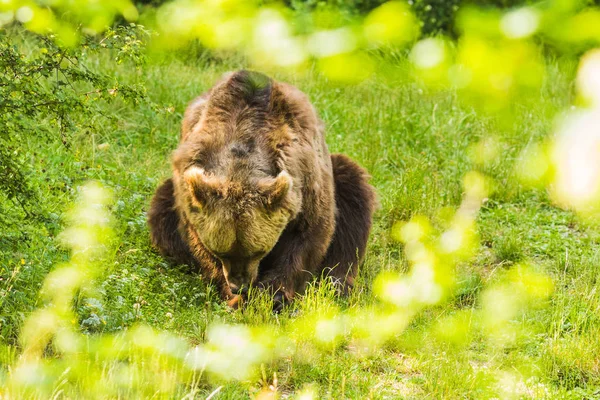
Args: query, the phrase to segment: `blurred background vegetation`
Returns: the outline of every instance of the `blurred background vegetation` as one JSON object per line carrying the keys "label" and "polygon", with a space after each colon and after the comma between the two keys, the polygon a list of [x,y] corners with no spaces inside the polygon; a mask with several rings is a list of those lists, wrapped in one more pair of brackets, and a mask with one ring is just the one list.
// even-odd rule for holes
{"label": "blurred background vegetation", "polygon": [[[7,0],[0,3],[0,396],[10,398],[490,398],[597,398],[600,391],[600,322],[598,209],[600,192],[600,51],[600,10],[593,1],[293,1],[185,0],[134,2],[126,0]],[[169,266],[149,245],[145,212],[154,189],[169,173],[169,153],[177,146],[179,123],[187,102],[208,88],[227,70],[253,67],[296,85],[309,95],[327,126],[327,141],[332,151],[348,153],[371,172],[381,203],[357,288],[349,298],[338,298],[328,283],[316,283],[283,314],[272,315],[271,299],[257,292],[244,310],[231,311],[219,301],[214,288],[182,266]]]}

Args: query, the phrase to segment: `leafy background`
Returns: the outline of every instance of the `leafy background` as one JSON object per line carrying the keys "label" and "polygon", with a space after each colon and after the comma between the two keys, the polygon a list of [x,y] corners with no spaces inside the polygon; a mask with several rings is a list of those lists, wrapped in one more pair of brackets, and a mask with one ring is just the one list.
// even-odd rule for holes
{"label": "leafy background", "polygon": [[[17,398],[208,398],[595,398],[599,389],[599,298],[597,292],[597,147],[597,82],[600,12],[588,2],[549,1],[537,4],[518,2],[291,2],[181,1],[133,5],[128,2],[12,2],[1,5],[0,133],[0,365],[1,395]],[[169,153],[177,146],[179,122],[188,101],[211,86],[226,71],[244,67],[259,68],[306,91],[326,123],[329,149],[348,154],[370,171],[381,202],[357,288],[349,298],[338,298],[328,283],[316,283],[283,314],[272,315],[270,301],[258,292],[245,310],[227,310],[211,285],[182,266],[170,266],[150,247],[145,212],[154,189],[169,173]]]}

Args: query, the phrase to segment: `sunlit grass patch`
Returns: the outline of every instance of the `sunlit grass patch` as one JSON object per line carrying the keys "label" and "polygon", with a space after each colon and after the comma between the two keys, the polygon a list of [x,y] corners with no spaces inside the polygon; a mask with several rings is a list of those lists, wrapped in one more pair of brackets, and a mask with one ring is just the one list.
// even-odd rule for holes
{"label": "sunlit grass patch", "polygon": [[509,232],[502,234],[501,232],[499,235],[494,241],[492,245],[494,249],[495,254],[499,262],[505,262],[512,263],[520,260],[524,257],[523,250],[520,245],[518,237],[514,234]]}

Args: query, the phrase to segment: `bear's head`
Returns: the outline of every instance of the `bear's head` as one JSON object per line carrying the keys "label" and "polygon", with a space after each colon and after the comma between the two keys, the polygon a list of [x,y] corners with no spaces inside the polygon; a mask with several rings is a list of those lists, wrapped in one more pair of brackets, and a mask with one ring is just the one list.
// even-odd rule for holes
{"label": "bear's head", "polygon": [[173,157],[174,176],[179,207],[185,213],[188,223],[204,247],[222,263],[224,276],[233,292],[238,293],[256,280],[261,259],[271,251],[288,224],[299,213],[302,195],[298,185],[283,161],[285,157],[298,159],[291,154],[284,155],[295,141],[293,134],[294,115],[286,104],[285,96],[274,87],[271,81],[263,75],[242,71],[228,76],[211,90],[202,105],[192,132],[188,132]]}
{"label": "bear's head", "polygon": [[293,182],[288,173],[283,171],[274,177],[265,177],[242,182],[223,177],[212,175],[200,167],[192,166],[183,174],[189,200],[188,219],[205,248],[222,262],[224,275],[234,294],[246,288],[257,278],[260,260],[271,251],[294,214],[290,205],[290,192]]}

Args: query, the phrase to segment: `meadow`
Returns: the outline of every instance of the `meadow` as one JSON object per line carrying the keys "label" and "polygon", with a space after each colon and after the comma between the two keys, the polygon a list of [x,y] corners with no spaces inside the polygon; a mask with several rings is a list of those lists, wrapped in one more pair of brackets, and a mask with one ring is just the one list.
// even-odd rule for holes
{"label": "meadow", "polygon": [[[357,287],[348,298],[338,298],[327,284],[314,284],[307,293],[279,315],[271,314],[267,299],[259,298],[242,310],[229,310],[208,283],[182,266],[169,265],[151,246],[145,216],[153,191],[170,173],[170,153],[177,147],[180,119],[188,101],[209,88],[226,71],[247,67],[245,58],[184,51],[157,59],[138,69],[128,63],[118,65],[100,57],[88,60],[91,66],[128,83],[144,83],[150,103],[99,102],[103,122],[96,130],[75,129],[67,147],[58,135],[50,140],[34,134],[22,137],[29,151],[30,178],[39,195],[31,216],[13,201],[1,197],[0,274],[0,384],[12,382],[22,343],[18,341],[23,322],[32,311],[46,304],[39,292],[48,273],[70,257],[57,238],[68,223],[65,215],[72,206],[81,185],[92,179],[112,191],[113,238],[91,289],[79,291],[72,303],[77,318],[72,324],[87,336],[132,332],[142,324],[178,337],[191,346],[205,342],[211,324],[255,326],[302,338],[294,322],[305,315],[366,310],[386,303],[373,287],[380,273],[406,273],[410,268],[403,243],[398,240],[397,224],[418,215],[429,218],[434,230],[447,225],[448,215],[460,206],[464,193],[463,176],[474,169],[489,177],[492,187],[477,215],[474,251],[453,266],[451,291],[437,303],[418,310],[405,325],[379,345],[364,352],[350,340],[314,349],[298,339],[294,353],[264,362],[239,379],[225,379],[215,372],[189,377],[161,392],[147,376],[139,375],[104,398],[158,397],[167,398],[298,398],[312,390],[316,398],[430,399],[447,398],[533,398],[596,399],[600,392],[600,295],[597,290],[599,233],[595,224],[555,205],[546,188],[526,185],[516,171],[525,149],[552,136],[558,116],[575,103],[574,82],[577,59],[546,54],[543,61],[547,73],[537,95],[512,101],[509,114],[487,113],[458,95],[455,89],[430,90],[411,75],[407,59],[396,59],[394,80],[376,73],[358,84],[339,84],[312,67],[300,72],[274,72],[273,77],[292,83],[307,93],[325,123],[327,142],[331,152],[347,153],[370,172],[380,203]],[[486,301],[486,287],[500,287],[510,272],[524,266],[552,280],[552,291],[506,318],[510,339],[500,343],[491,339],[478,316]],[[93,378],[84,376],[94,358],[70,367],[81,370],[72,381],[67,372],[38,384],[46,390],[31,397],[78,398]],[[146,365],[133,354],[126,363],[143,371]],[[105,372],[122,367],[122,360],[104,365]],[[12,387],[14,399],[30,392]],[[378,331],[378,320],[366,321],[372,330]],[[48,349],[47,358],[62,358]],[[504,303],[498,301],[497,312],[501,314]],[[53,121],[39,121],[52,128]]]}

